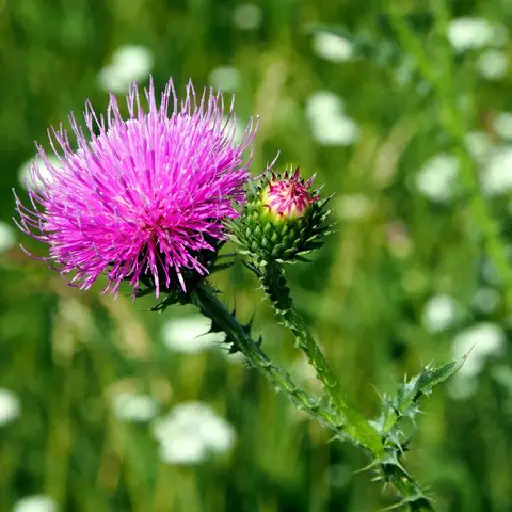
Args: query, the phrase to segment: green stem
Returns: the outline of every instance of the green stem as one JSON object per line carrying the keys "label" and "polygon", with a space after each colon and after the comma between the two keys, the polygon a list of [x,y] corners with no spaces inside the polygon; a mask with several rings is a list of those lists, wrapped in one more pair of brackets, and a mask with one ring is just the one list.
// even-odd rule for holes
{"label": "green stem", "polygon": [[269,357],[260,349],[259,344],[248,335],[244,327],[216,296],[215,291],[207,284],[203,283],[190,294],[193,303],[201,309],[202,313],[223,330],[230,339],[234,340],[236,346],[246,357],[251,365],[264,374],[274,388],[288,396],[298,408],[305,411],[311,416],[340,436],[346,436],[342,419],[335,410],[322,404],[315,398],[308,394],[294,383],[288,374],[273,364]]}
{"label": "green stem", "polygon": [[298,346],[305,354],[309,363],[314,367],[318,378],[343,420],[344,426],[349,435],[358,443],[372,451],[376,456],[383,453],[383,448],[380,437],[367,420],[348,405],[344,392],[338,380],[326,360],[318,344],[309,331],[302,317],[294,308],[282,266],[274,261],[268,261],[266,265],[256,272],[278,315],[282,318],[283,324],[294,334]]}
{"label": "green stem", "polygon": [[401,496],[403,498],[399,505],[405,507],[412,512],[432,512],[434,509],[431,500],[426,497],[419,486],[410,478],[400,476],[393,480],[393,483]]}
{"label": "green stem", "polygon": [[[216,296],[216,292],[208,284],[204,282],[189,294],[191,300],[216,326],[220,327],[246,357],[249,363],[264,375],[275,389],[286,394],[298,408],[305,411],[312,417],[337,434],[340,438],[347,437],[353,442],[369,449],[369,454],[374,461],[370,466],[379,466],[386,481],[395,485],[402,499],[397,507],[407,507],[412,511],[433,511],[430,501],[422,493],[420,488],[393,456],[388,460],[390,453],[386,452],[380,436],[367,422],[347,406],[348,416],[340,414],[337,410],[309,395],[292,381],[289,374],[278,368],[260,348],[259,343],[253,340],[247,330]],[[310,352],[319,358],[318,352]],[[325,368],[329,368],[324,359]],[[395,464],[389,463],[396,460]]]}

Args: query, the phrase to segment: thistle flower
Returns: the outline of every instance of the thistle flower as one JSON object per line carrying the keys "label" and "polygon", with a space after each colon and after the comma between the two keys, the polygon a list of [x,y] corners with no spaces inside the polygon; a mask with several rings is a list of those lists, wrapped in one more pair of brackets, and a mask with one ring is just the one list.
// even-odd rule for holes
{"label": "thistle flower", "polygon": [[[131,86],[127,99],[129,118],[122,118],[115,97],[111,94],[106,118],[95,113],[90,102],[86,101],[84,117],[90,136],[88,141],[72,113],[69,119],[79,149],[72,149],[65,129],[51,130],[50,143],[60,162],[56,166],[42,147],[37,145],[38,158],[31,167],[31,180],[28,184],[31,207],[26,207],[16,196],[16,204],[20,219],[18,226],[27,234],[49,245],[48,261],[54,263],[61,274],[72,273],[71,284],[83,289],[89,288],[103,272],[109,279],[105,291],[116,293],[122,281],[128,280],[136,295],[141,282],[155,289],[157,298],[160,290],[187,290],[187,283],[208,274],[208,266],[226,237],[225,221],[239,216],[234,204],[244,202],[243,184],[248,177],[249,162],[244,162],[242,154],[252,143],[256,129],[251,119],[239,144],[234,141],[236,127],[233,100],[225,118],[223,96],[205,91],[198,105],[193,87],[189,82],[185,101],[178,101],[172,80],[168,82],[157,106],[152,79],[145,95],[149,109],[142,108],[137,85]],[[43,161],[49,173],[44,175],[38,167]],[[173,112],[168,115],[169,103]]]}
{"label": "thistle flower", "polygon": [[237,245],[239,253],[249,258],[253,264],[264,264],[269,261],[288,262],[303,260],[305,255],[322,245],[323,239],[330,231],[330,225],[325,223],[331,211],[325,209],[330,197],[321,198],[318,190],[312,192],[311,187],[314,177],[306,180],[300,177],[299,167],[295,170],[289,170],[280,175],[270,172],[264,173],[256,184],[249,187],[247,202],[243,207],[240,218],[229,223],[234,234],[233,239]]}

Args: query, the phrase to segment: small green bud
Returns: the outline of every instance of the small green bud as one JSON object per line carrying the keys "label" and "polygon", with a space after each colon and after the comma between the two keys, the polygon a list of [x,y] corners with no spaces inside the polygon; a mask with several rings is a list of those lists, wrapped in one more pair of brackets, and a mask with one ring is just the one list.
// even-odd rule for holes
{"label": "small green bud", "polygon": [[248,257],[252,263],[261,264],[266,261],[293,262],[304,259],[305,255],[322,245],[324,237],[331,232],[331,226],[325,223],[328,216],[326,208],[329,198],[321,199],[318,191],[312,191],[311,187],[314,177],[304,181],[300,176],[299,167],[295,170],[289,170],[280,175],[269,171],[248,186],[247,200],[240,213],[240,217],[229,223],[234,235],[233,239],[238,247],[238,252]]}

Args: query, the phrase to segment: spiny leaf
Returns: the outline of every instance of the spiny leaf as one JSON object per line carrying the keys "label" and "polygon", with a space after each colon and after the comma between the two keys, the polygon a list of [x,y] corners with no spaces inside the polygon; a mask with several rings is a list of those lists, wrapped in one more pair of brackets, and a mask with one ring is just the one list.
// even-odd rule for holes
{"label": "spiny leaf", "polygon": [[[433,387],[445,381],[462,367],[467,357],[467,354],[457,360],[438,367],[428,365],[420,371],[420,373],[409,380],[398,386],[396,395],[393,399],[383,398],[383,416],[379,421],[383,428],[384,432],[388,431],[400,417],[406,416],[414,420],[415,416],[420,412],[416,402],[422,396],[428,396],[431,394]],[[395,421],[390,420],[390,411],[396,415]]]}
{"label": "spiny leaf", "polygon": [[417,388],[418,392],[424,395],[430,395],[433,387],[445,381],[459,370],[463,365],[469,353],[469,352],[461,358],[437,368],[433,367],[429,365],[423,369],[417,377]]}
{"label": "spiny leaf", "polygon": [[422,396],[430,396],[433,387],[445,381],[461,368],[468,354],[462,358],[438,367],[427,365],[415,376],[399,385],[394,398],[387,395],[381,395],[382,407],[381,415],[371,423],[382,437],[382,441],[385,448],[385,455],[375,460],[369,467],[378,467],[378,479],[395,487],[402,499],[385,510],[405,509],[414,511],[433,510],[431,502],[401,463],[401,460],[411,441],[411,436],[407,437],[401,429],[401,421],[404,416],[409,418],[414,422],[415,418],[420,412],[417,402]]}

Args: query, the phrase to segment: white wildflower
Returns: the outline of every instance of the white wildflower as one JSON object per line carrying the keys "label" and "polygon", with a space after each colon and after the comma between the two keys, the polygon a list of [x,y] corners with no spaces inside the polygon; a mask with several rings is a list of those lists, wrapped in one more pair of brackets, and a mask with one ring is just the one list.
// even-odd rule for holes
{"label": "white wildflower", "polygon": [[121,392],[113,394],[113,412],[116,417],[121,420],[137,422],[143,422],[148,421],[156,416],[158,412],[159,406],[158,402],[152,397],[148,395],[125,392]]}
{"label": "white wildflower", "polygon": [[459,305],[454,299],[447,295],[442,294],[433,297],[425,304],[422,314],[422,321],[426,330],[432,333],[438,333],[446,330],[453,325],[459,312]]}
{"label": "white wildflower", "polygon": [[199,352],[213,348],[225,339],[225,333],[215,333],[209,332],[211,327],[211,320],[201,315],[192,315],[186,317],[171,319],[165,322],[162,329],[162,335],[164,343],[168,348],[177,352],[188,353],[192,353]]}
{"label": "white wildflower", "polygon": [[6,251],[10,249],[14,246],[16,241],[15,230],[10,225],[0,221],[0,253]]}
{"label": "white wildflower", "polygon": [[458,373],[463,376],[472,376],[478,374],[481,370],[485,362],[486,358],[492,355],[500,355],[504,349],[505,336],[503,331],[498,325],[491,323],[484,322],[476,324],[460,333],[453,339],[452,346],[452,353],[454,358],[459,358],[468,354],[466,361]]}
{"label": "white wildflower", "polygon": [[43,495],[33,495],[22,498],[15,503],[13,510],[13,512],[57,512],[57,505],[55,501],[51,497]]}
{"label": "white wildflower", "polygon": [[100,69],[98,76],[98,80],[101,88],[106,91],[118,93],[125,93],[132,82],[143,80],[147,78],[153,66],[153,55],[150,49],[141,45],[123,45],[116,49],[113,54],[111,63]]}
{"label": "white wildflower", "polygon": [[20,403],[18,398],[11,390],[4,388],[0,388],[0,426],[8,423],[14,420],[20,416]]}
{"label": "white wildflower", "polygon": [[484,160],[489,156],[493,148],[493,144],[491,139],[489,135],[485,132],[479,131],[473,131],[467,133],[465,137],[465,141],[467,149],[469,153],[474,159],[479,161]]}
{"label": "white wildflower", "polygon": [[[44,189],[47,183],[52,181],[53,173],[42,158],[38,157],[24,162],[20,167],[18,171],[18,181],[23,189],[34,188],[40,190]],[[56,156],[47,156],[48,163],[53,169],[58,170],[61,168],[61,162]]]}
{"label": "white wildflower", "polygon": [[505,78],[507,75],[509,66],[509,62],[507,54],[498,50],[490,49],[483,52],[479,57],[477,63],[477,69],[482,77],[488,80],[497,80]]}
{"label": "white wildflower", "polygon": [[451,155],[441,154],[432,158],[426,162],[416,175],[416,187],[418,191],[433,201],[438,202],[443,202],[448,200],[452,197],[457,176],[459,172],[459,160]]}
{"label": "white wildflower", "polygon": [[481,174],[481,182],[484,192],[490,195],[499,195],[507,193],[512,190],[512,145],[507,145],[495,149],[482,169]]}
{"label": "white wildflower", "polygon": [[500,46],[506,43],[508,36],[506,28],[487,19],[481,18],[462,17],[451,20],[448,27],[448,39],[455,50],[459,52],[490,46]]}
{"label": "white wildflower", "polygon": [[497,134],[503,139],[508,140],[512,140],[512,112],[499,112],[493,120],[493,127]]}
{"label": "white wildflower", "polygon": [[320,32],[315,35],[313,43],[315,52],[323,59],[335,62],[343,62],[352,60],[353,56],[353,47],[351,42],[345,38],[329,32]]}
{"label": "white wildflower", "polygon": [[159,452],[163,461],[170,464],[196,464],[201,462],[212,452],[223,453],[229,450],[234,444],[236,435],[232,426],[223,418],[219,416],[206,404],[199,402],[186,402],[178,405],[166,416],[157,419],[154,424],[153,434],[159,443]]}

